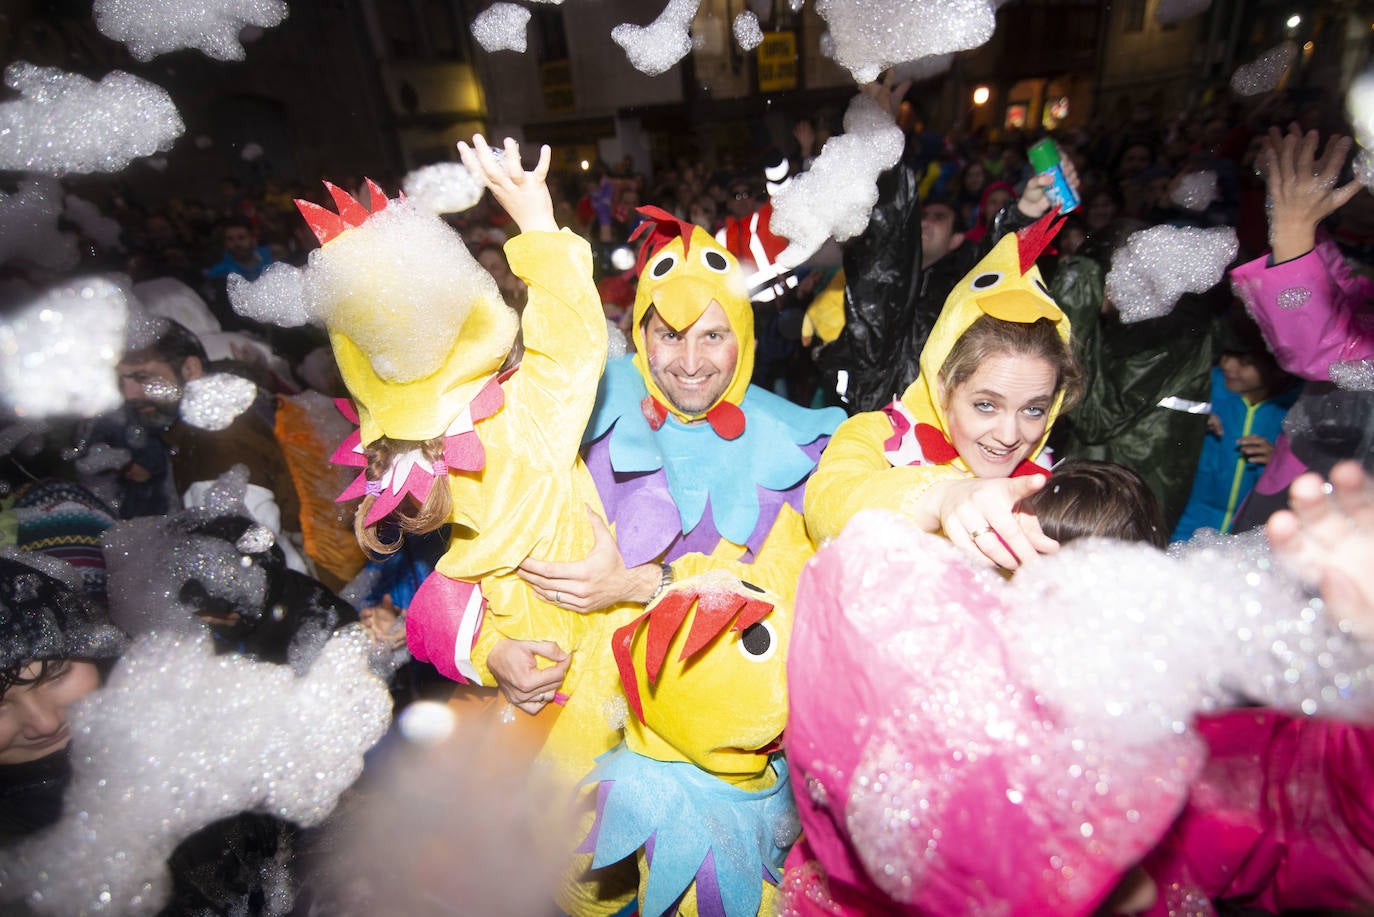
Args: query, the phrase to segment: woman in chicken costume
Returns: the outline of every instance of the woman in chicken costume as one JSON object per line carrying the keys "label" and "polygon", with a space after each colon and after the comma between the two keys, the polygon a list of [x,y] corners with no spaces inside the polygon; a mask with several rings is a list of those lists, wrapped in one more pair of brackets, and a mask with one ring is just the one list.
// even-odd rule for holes
{"label": "woman in chicken costume", "polygon": [[1070,349],[1070,323],[1048,293],[1035,262],[1051,241],[1059,225],[1056,210],[1018,233],[1004,238],[965,276],[948,299],[920,356],[920,373],[901,398],[882,410],[855,415],[837,429],[805,493],[805,515],[810,536],[818,543],[837,535],[852,516],[866,508],[897,510],[926,532],[941,532],[956,545],[1011,570],[1031,555],[1054,551],[1058,545],[1042,533],[1033,516],[1015,511],[1018,501],[1041,486],[1051,464],[1043,450],[1055,417],[1076,399],[1081,379]]}
{"label": "woman in chicken costume", "polygon": [[[407,642],[412,654],[457,681],[494,684],[486,661],[495,649],[518,640],[550,641],[563,654],[552,670],[564,675],[560,692],[506,693],[520,708],[552,721],[541,754],[571,783],[585,775],[596,756],[619,741],[602,714],[602,706],[616,690],[615,667],[607,647],[619,613],[580,616],[542,600],[513,571],[530,553],[559,558],[582,557],[593,545],[586,507],[600,508],[592,480],[576,454],[605,359],[606,333],[586,241],[556,226],[544,179],[550,160],[547,146],[532,173],[522,169],[518,147],[508,139],[501,163],[478,135],[472,150],[460,143],[464,163],[493,193],[522,230],[505,248],[512,267],[530,288],[530,302],[521,320],[503,302],[494,281],[473,259],[459,237],[438,218],[371,187],[371,211],[330,185],[339,213],[297,202],[322,243],[305,273],[306,304],[328,329],[334,353],[356,409],[360,430],[340,447],[335,459],[364,469],[340,499],[362,497],[358,526],[363,545],[385,551],[375,527],[390,516],[406,531],[427,531],[452,522],[450,546],[407,609]],[[520,326],[526,351],[518,369],[503,370]],[[422,506],[417,514],[406,501],[409,496]]]}

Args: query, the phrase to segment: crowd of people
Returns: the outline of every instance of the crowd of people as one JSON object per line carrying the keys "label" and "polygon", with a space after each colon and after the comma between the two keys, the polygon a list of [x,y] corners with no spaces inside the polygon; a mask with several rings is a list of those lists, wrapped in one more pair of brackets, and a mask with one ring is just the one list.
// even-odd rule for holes
{"label": "crowd of people", "polygon": [[[116,373],[124,406],[100,417],[5,424],[0,606],[0,905],[46,911],[67,899],[36,877],[44,839],[81,816],[63,803],[101,763],[96,695],[158,634],[202,636],[218,655],[319,675],[360,713],[339,735],[339,784],[306,809],[255,790],[183,828],[162,853],[171,877],[133,886],[153,913],[287,913],[337,906],[302,870],[313,834],[387,726],[349,653],[404,707],[436,697],[459,716],[518,722],[531,761],[573,800],[574,835],[548,906],[573,915],[692,913],[1160,913],[1374,907],[1374,819],[1367,814],[1374,601],[1363,573],[1374,545],[1369,394],[1347,380],[1368,373],[1370,198],[1353,179],[1339,113],[1280,92],[1249,108],[1223,100],[1164,122],[1146,115],[1053,135],[1081,206],[1062,214],[1026,152],[1040,131],[936,131],[891,81],[863,88],[905,131],[901,161],[882,175],[868,229],[797,264],[785,263],[769,199],[818,155],[826,126],[798,118],[791,149],[763,151],[745,168],[682,158],[639,176],[629,162],[553,175],[548,151],[459,143],[460,161],[488,192],[474,208],[440,218],[411,207],[391,181],[340,180],[327,197],[270,178],[255,188],[224,180],[216,203],[174,199],[119,209],[123,252],[86,245],[84,270],[122,271],[134,306]],[[1019,638],[1013,605],[1042,564],[1089,566],[1103,537],[1153,557],[1171,541],[1184,543],[1146,593],[1193,596],[1197,552],[1225,543],[1264,557],[1217,555],[1249,587],[1282,596],[1219,638],[1287,661],[1277,683],[1201,663],[1205,699],[1173,712],[1167,742],[1113,744],[1058,703],[1039,662],[1071,662]],[[1144,321],[1126,321],[1105,280],[1126,237],[1150,226],[1234,228],[1240,252],[1228,277]],[[282,328],[236,310],[236,292],[277,262],[306,271],[315,325]],[[188,417],[189,392],[228,375],[252,381],[257,395],[221,424]],[[1108,661],[1187,675],[1181,637],[1161,631]],[[4,296],[19,301],[54,279],[9,263]],[[1051,769],[1024,766],[1040,758],[1097,775],[1082,798]],[[213,716],[217,701],[187,686],[187,718]]]}

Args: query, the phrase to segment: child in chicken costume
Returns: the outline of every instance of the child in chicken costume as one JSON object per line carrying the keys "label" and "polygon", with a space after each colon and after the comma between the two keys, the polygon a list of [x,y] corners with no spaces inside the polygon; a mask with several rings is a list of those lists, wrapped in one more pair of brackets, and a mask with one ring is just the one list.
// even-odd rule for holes
{"label": "child in chicken costume", "polygon": [[[786,763],[776,749],[787,718],[786,650],[791,628],[791,608],[758,587],[716,570],[672,586],[638,618],[615,632],[614,651],[628,705],[624,743],[602,757],[585,783],[597,786],[597,818],[580,851],[593,854],[597,869],[633,856],[639,865],[639,914],[654,917],[668,913],[736,917],[772,912],[772,899],[798,825]],[[687,569],[704,569],[708,561],[698,555],[682,561]]]}
{"label": "child in chicken costume", "polygon": [[[948,298],[921,354],[919,375],[900,398],[882,410],[857,414],[840,426],[822,458],[805,494],[805,516],[809,534],[818,543],[838,535],[850,518],[863,509],[886,509],[914,516],[914,503],[932,486],[943,481],[972,477],[973,473],[952,444],[941,391],[940,372],[955,345],[975,321],[985,315],[1008,322],[1031,324],[1042,319],[1050,320],[1066,346],[1070,339],[1070,322],[1050,296],[1034,262],[1052,240],[1062,222],[1056,209],[1025,229],[1003,238],[962,280]],[[1051,461],[1044,445],[1064,402],[1065,390],[1062,384],[1048,408],[1044,432],[1010,476],[1048,475]]]}
{"label": "child in chicken costume", "polygon": [[[577,451],[606,355],[606,329],[592,276],[591,254],[584,239],[556,228],[546,186],[547,146],[534,172],[524,172],[515,143],[507,140],[504,163],[497,162],[479,135],[475,154],[460,144],[468,169],[488,186],[523,231],[505,246],[512,268],[530,288],[530,302],[521,319],[504,304],[495,283],[443,221],[371,186],[371,211],[330,185],[339,213],[297,202],[323,246],[312,254],[305,278],[307,300],[326,326],[361,428],[340,447],[334,459],[365,469],[340,499],[363,498],[364,527],[373,528],[412,497],[419,504],[449,496],[450,511],[411,531],[452,523],[450,546],[409,606],[406,627],[410,652],[454,680],[492,685],[486,654],[502,639],[551,641],[574,656],[555,704],[540,711],[554,719],[541,753],[571,785],[619,738],[603,717],[602,706],[616,690],[614,664],[606,648],[618,612],[582,616],[542,601],[513,571],[531,553],[562,559],[582,558],[593,545],[586,506],[599,513],[601,503]],[[502,372],[520,323],[526,354],[517,369]]]}

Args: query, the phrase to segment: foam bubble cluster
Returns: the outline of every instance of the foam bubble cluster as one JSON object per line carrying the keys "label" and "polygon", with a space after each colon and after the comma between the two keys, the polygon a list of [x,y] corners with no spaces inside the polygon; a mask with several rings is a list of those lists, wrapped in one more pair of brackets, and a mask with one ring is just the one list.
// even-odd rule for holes
{"label": "foam bubble cluster", "polygon": [[612,39],[625,50],[629,62],[639,71],[651,76],[660,75],[673,67],[692,50],[691,24],[700,5],[700,0],[669,0],[668,4],[656,19],[646,27],[624,22],[614,27],[611,34]]}
{"label": "foam bubble cluster", "polygon": [[[832,811],[875,882],[894,898],[932,913],[1083,912],[1161,837],[1182,804],[1205,755],[1190,726],[1197,713],[1246,702],[1365,720],[1374,715],[1374,659],[1296,580],[1272,562],[1262,537],[1203,537],[1168,556],[1147,545],[1081,540],[1019,572],[1010,584],[973,566],[958,550],[889,514],[861,514],[810,565],[802,580],[790,653],[792,714],[787,750],[816,809]],[[858,689],[838,689],[821,676],[852,657],[863,660],[865,679]],[[998,858],[987,859],[988,844],[1000,842]]]}
{"label": "foam bubble cluster", "polygon": [[48,178],[27,178],[19,181],[17,190],[12,194],[0,193],[0,264],[22,261],[57,272],[69,270],[78,263],[77,240],[70,234],[59,231],[57,223],[63,204],[63,189],[56,180]]}
{"label": "foam bubble cluster", "polygon": [[305,302],[304,271],[283,261],[268,266],[256,281],[250,281],[238,274],[232,274],[227,278],[226,290],[231,306],[237,314],[254,321],[288,327],[296,327],[309,323],[311,316]]}
{"label": "foam bubble cluster", "polygon": [[[474,258],[458,235],[433,213],[420,212],[406,200],[393,200],[379,213],[310,254],[304,286],[307,311],[333,331],[345,334],[367,355],[375,372],[394,383],[414,381],[435,372],[453,347],[455,336],[473,310],[501,299],[494,279]],[[500,333],[493,331],[493,347],[501,347]],[[515,318],[511,312],[509,335],[515,336]]]}
{"label": "foam bubble cluster", "polygon": [[1237,95],[1250,96],[1270,91],[1277,87],[1284,74],[1292,64],[1296,57],[1298,49],[1296,42],[1288,40],[1267,51],[1253,62],[1240,66],[1233,75],[1230,84],[1232,89]]}
{"label": "foam bubble cluster", "polygon": [[166,860],[181,840],[209,824],[243,811],[262,812],[307,826],[321,823],[362,770],[364,753],[386,732],[392,703],[384,683],[367,668],[371,639],[356,625],[334,635],[306,674],[297,677],[291,669],[234,655],[218,656],[211,635],[152,635],[136,640],[116,667],[106,686],[73,709],[71,755],[74,775],[64,797],[64,817],[57,825],[0,854],[0,884],[10,901],[21,897],[38,913],[61,915],[93,912],[131,914],[156,912],[171,892]]}
{"label": "foam bubble cluster", "polygon": [[[1029,567],[1015,579],[1016,613],[1008,617],[1005,630],[1025,656],[1036,687],[1076,721],[1145,742],[1155,735],[1183,732],[1194,712],[1245,702],[1276,706],[1290,711],[1367,718],[1374,712],[1374,668],[1363,647],[1323,611],[1322,600],[1309,596],[1298,579],[1273,563],[1261,531],[1235,538],[1205,532],[1166,556],[1140,546],[1109,542],[1075,542],[1042,571]],[[1050,601],[1078,607],[1077,618],[1046,610]]]}
{"label": "foam bubble cluster", "polygon": [[490,52],[508,50],[524,53],[527,47],[526,29],[531,16],[530,11],[514,3],[496,2],[475,17],[471,24],[471,31],[475,39],[484,50]]}
{"label": "foam bubble cluster", "polygon": [[1351,360],[1347,361],[1335,361],[1329,365],[1329,376],[1332,382],[1342,389],[1364,391],[1374,390],[1374,361],[1368,360]]}
{"label": "foam bubble cluster", "polygon": [[98,82],[55,68],[16,62],[5,69],[5,84],[20,93],[21,98],[0,104],[0,168],[56,174],[122,171],[133,159],[169,149],[185,129],[181,118],[165,89],[123,71],[113,71]]}
{"label": "foam bubble cluster", "polygon": [[[205,629],[196,615],[204,610],[230,608],[257,609],[266,605],[268,585],[265,572],[232,543],[214,536],[186,533],[185,526],[169,525],[166,517],[140,517],[115,524],[105,535],[110,618],[124,631],[134,635],[156,632],[198,633]],[[194,590],[186,591],[187,584],[198,584]]]}
{"label": "foam bubble cluster", "polygon": [[1211,4],[1211,0],[1160,0],[1156,8],[1155,15],[1156,20],[1162,25],[1168,25],[1200,14],[1208,9]]}
{"label": "foam bubble cluster", "polygon": [[877,177],[900,159],[904,142],[902,131],[896,126],[890,114],[867,95],[857,95],[851,102],[844,117],[844,133],[827,140],[811,168],[793,178],[773,195],[772,231],[789,239],[789,246],[777,259],[779,263],[793,265],[801,263],[830,237],[842,241],[864,232],[877,197]]}
{"label": "foam bubble cluster", "polygon": [[92,416],[119,407],[123,401],[113,368],[124,351],[127,303],[125,293],[117,285],[100,278],[85,278],[54,289],[0,325],[0,399],[20,416],[37,417],[56,415]]}
{"label": "foam bubble cluster", "polygon": [[441,214],[461,212],[472,207],[481,199],[485,187],[461,163],[447,162],[424,166],[407,174],[403,181],[403,189],[407,197],[418,208]]}
{"label": "foam bubble cluster", "polygon": [[834,59],[849,70],[858,83],[872,82],[888,67],[935,55],[941,55],[979,47],[992,36],[995,25],[994,5],[987,0],[925,0],[915,3],[905,0],[817,0],[815,8],[828,25],[834,44]]}
{"label": "foam bubble cluster", "polygon": [[752,11],[747,10],[737,15],[732,24],[732,31],[735,39],[740,48],[747,51],[755,49],[762,43],[764,36],[756,14]]}
{"label": "foam bubble cluster", "polygon": [[252,381],[231,373],[212,373],[186,382],[179,409],[181,418],[192,426],[208,430],[223,430],[228,428],[236,418],[251,407],[257,395],[257,387]]}
{"label": "foam bubble cluster", "polygon": [[1111,267],[1106,278],[1106,294],[1119,311],[1123,322],[1136,322],[1169,314],[1184,293],[1202,293],[1222,280],[1227,266],[1237,256],[1238,242],[1235,230],[1229,226],[1205,229],[1160,225],[1131,234],[1125,245],[1113,254]]}
{"label": "foam bubble cluster", "polygon": [[1219,197],[1216,172],[1210,171],[1191,172],[1180,175],[1176,186],[1171,193],[1171,199],[1174,204],[1185,209],[1199,212],[1207,210]]}
{"label": "foam bubble cluster", "polygon": [[210,57],[221,61],[242,60],[247,56],[238,36],[246,27],[271,28],[284,21],[288,13],[287,4],[281,0],[95,0],[92,10],[97,28],[107,37],[125,44],[135,59],[146,62],[159,55],[186,48],[199,50]]}

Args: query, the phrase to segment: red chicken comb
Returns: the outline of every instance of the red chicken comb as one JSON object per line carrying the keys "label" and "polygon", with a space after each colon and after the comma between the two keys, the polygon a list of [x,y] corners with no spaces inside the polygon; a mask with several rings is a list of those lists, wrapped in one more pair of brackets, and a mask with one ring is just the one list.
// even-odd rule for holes
{"label": "red chicken comb", "polygon": [[323,182],[334,201],[339,212],[335,213],[308,200],[296,199],[295,203],[314,234],[323,246],[347,230],[361,225],[373,215],[385,209],[389,201],[382,189],[372,179],[366,179],[371,208],[366,207],[349,193],[327,181]]}

